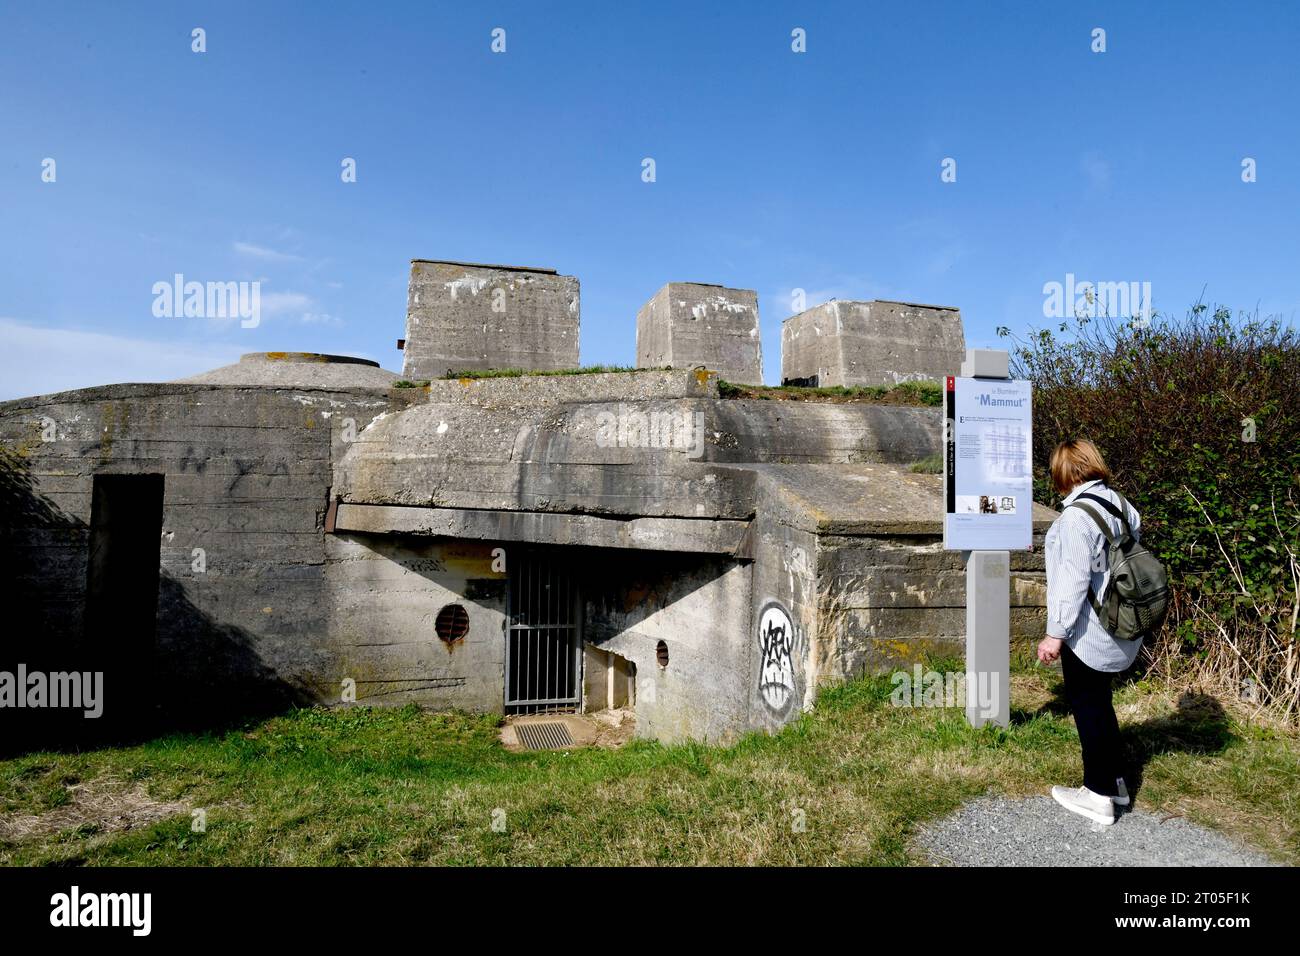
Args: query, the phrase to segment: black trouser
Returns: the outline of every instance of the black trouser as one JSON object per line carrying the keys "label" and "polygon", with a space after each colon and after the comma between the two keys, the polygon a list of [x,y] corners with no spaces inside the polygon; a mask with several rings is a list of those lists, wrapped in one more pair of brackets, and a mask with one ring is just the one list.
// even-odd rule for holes
{"label": "black trouser", "polygon": [[1061,659],[1067,701],[1075,720],[1081,744],[1085,786],[1094,793],[1111,797],[1117,794],[1117,778],[1122,775],[1121,739],[1112,700],[1113,673],[1094,670],[1076,656],[1067,645],[1062,644]]}

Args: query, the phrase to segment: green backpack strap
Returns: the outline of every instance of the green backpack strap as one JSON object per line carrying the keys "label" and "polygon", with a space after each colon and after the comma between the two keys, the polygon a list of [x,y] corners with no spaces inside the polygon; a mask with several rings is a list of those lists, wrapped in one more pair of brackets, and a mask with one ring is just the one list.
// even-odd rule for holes
{"label": "green backpack strap", "polygon": [[1114,492],[1120,503],[1121,517],[1125,530],[1129,537],[1136,538],[1127,516],[1131,508],[1126,498],[1117,489],[1109,489]]}
{"label": "green backpack strap", "polygon": [[[1066,507],[1076,507],[1085,512],[1091,517],[1104,536],[1109,546],[1114,546],[1114,536],[1107,524],[1098,512],[1086,503],[1077,500]],[[1092,586],[1090,572],[1089,579],[1089,589],[1088,596],[1089,602],[1097,616],[1104,624],[1104,619],[1101,604]]]}
{"label": "green backpack strap", "polygon": [[1096,502],[1120,522],[1125,534],[1129,537],[1133,537],[1132,528],[1127,516],[1128,503],[1117,490],[1116,495],[1120,500],[1122,507],[1118,507],[1101,496],[1090,493],[1081,494],[1078,498]]}

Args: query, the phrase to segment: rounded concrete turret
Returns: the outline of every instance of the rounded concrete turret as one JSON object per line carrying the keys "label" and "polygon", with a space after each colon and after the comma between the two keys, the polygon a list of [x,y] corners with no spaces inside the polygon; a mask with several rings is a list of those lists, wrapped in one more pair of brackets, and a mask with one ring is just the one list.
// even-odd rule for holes
{"label": "rounded concrete turret", "polygon": [[242,355],[239,362],[178,380],[181,384],[207,384],[258,387],[321,388],[388,388],[399,376],[382,368],[376,362],[355,357],[301,352],[255,352]]}

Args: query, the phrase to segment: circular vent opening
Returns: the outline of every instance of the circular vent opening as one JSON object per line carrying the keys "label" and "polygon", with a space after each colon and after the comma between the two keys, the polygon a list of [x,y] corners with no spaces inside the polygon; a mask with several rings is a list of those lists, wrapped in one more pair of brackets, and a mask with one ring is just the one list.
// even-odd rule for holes
{"label": "circular vent opening", "polygon": [[669,655],[666,643],[662,640],[657,642],[656,651],[656,655],[657,661],[660,667],[667,668],[669,661]]}
{"label": "circular vent opening", "polygon": [[449,644],[462,639],[467,634],[469,627],[469,620],[468,613],[462,605],[456,604],[451,604],[443,607],[438,613],[435,623],[435,629],[439,638]]}

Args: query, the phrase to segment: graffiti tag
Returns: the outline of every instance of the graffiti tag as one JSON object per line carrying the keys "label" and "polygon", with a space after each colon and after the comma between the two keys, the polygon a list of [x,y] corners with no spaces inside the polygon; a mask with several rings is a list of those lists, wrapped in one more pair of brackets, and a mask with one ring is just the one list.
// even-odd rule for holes
{"label": "graffiti tag", "polygon": [[760,616],[758,633],[760,652],[759,690],[765,705],[774,713],[783,714],[788,710],[795,695],[794,664],[793,658],[794,640],[794,625],[784,607],[778,603],[772,602],[765,606]]}

